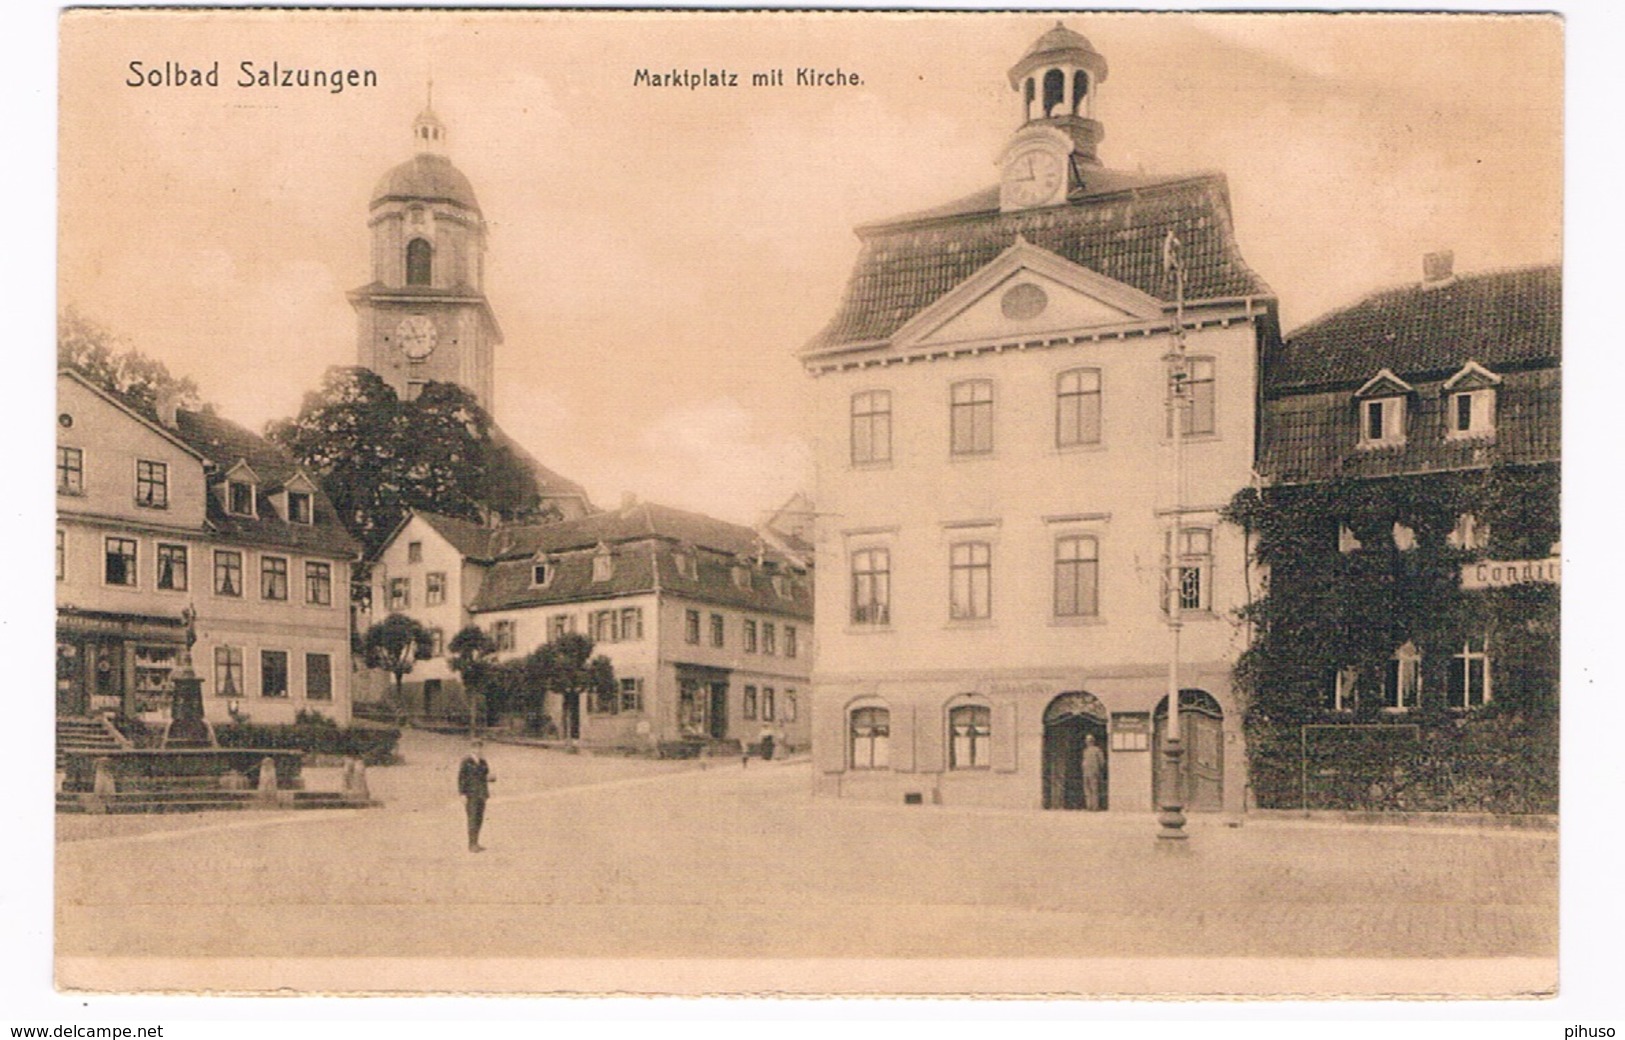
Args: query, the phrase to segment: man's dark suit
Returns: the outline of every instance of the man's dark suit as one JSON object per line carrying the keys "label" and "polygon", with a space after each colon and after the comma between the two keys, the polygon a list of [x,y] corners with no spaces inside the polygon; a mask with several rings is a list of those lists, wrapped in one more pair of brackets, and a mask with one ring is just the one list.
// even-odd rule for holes
{"label": "man's dark suit", "polygon": [[489,795],[488,783],[492,780],[487,762],[478,753],[472,753],[462,761],[459,769],[458,792],[465,797],[468,832],[468,843],[470,851],[479,851],[481,847],[478,841],[484,817],[485,804]]}

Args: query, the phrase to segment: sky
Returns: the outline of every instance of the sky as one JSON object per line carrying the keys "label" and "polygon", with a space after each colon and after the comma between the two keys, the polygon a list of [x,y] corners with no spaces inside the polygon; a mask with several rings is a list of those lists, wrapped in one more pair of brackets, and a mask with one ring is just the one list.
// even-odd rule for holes
{"label": "sky", "polygon": [[[409,129],[431,78],[452,161],[471,179],[489,227],[486,292],[506,335],[496,354],[496,420],[550,466],[583,484],[601,506],[628,493],[750,524],[814,481],[802,405],[810,385],[794,354],[834,313],[858,251],[853,225],[942,203],[996,183],[995,160],[1020,118],[1005,72],[1055,19],[1034,13],[876,14],[461,12],[73,12],[61,22],[58,297],[198,384],[225,415],[253,428],[294,413],[329,365],[354,363],[356,319],[344,293],[371,280],[366,208],[377,178],[412,153]],[[1247,261],[1277,293],[1287,330],[1375,289],[1418,279],[1424,252],[1453,249],[1458,273],[1560,260],[1563,169],[1562,28],[1554,18],[1397,15],[1078,15],[1066,17],[1110,63],[1098,100],[1106,166],[1162,174],[1215,170],[1227,175],[1238,242]],[[699,90],[634,86],[636,69],[721,68],[741,73],[803,66],[858,73],[860,86]],[[342,93],[230,87],[240,60],[378,70],[379,86]],[[127,87],[130,61],[206,66],[220,61],[221,88]]]}

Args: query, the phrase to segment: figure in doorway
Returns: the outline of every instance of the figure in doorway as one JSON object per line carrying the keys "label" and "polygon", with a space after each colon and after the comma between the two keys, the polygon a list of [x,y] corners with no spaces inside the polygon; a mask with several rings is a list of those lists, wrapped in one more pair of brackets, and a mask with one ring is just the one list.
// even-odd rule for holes
{"label": "figure in doorway", "polygon": [[488,764],[484,758],[482,741],[476,739],[471,742],[470,752],[460,763],[458,779],[458,791],[465,799],[469,852],[485,851],[479,843],[480,830],[483,824],[486,802],[489,796],[489,784],[496,780],[490,774]]}
{"label": "figure in doorway", "polygon": [[1097,744],[1093,733],[1085,736],[1085,744],[1082,754],[1082,774],[1085,809],[1089,811],[1098,811],[1102,809],[1102,794],[1105,775],[1105,756],[1103,751]]}

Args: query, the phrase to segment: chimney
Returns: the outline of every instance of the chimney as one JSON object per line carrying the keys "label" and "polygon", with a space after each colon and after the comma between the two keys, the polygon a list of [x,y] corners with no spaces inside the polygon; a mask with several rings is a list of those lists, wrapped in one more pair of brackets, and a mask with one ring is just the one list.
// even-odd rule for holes
{"label": "chimney", "polygon": [[1453,250],[1443,250],[1425,254],[1423,260],[1424,271],[1423,286],[1439,286],[1453,281]]}
{"label": "chimney", "polygon": [[179,393],[169,387],[157,390],[155,406],[158,419],[163,426],[170,429],[177,429],[177,414],[179,409],[181,397]]}

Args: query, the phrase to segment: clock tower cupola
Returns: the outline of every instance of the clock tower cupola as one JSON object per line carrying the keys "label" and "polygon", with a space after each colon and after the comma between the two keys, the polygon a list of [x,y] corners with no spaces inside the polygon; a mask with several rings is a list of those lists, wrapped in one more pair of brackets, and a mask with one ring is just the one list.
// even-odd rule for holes
{"label": "clock tower cupola", "polygon": [[447,158],[447,127],[430,107],[423,108],[411,125],[413,157],[388,171],[375,186],[368,209],[372,281],[348,295],[358,317],[357,363],[376,372],[404,398],[414,397],[429,381],[456,382],[471,391],[488,412],[493,406],[493,351],[502,336],[483,289],[486,224],[469,180]]}
{"label": "clock tower cupola", "polygon": [[1099,166],[1097,147],[1105,132],[1096,112],[1097,91],[1107,77],[1107,62],[1085,37],[1059,23],[1043,34],[1009,71],[1009,83],[1020,99],[1021,124],[1003,153],[1000,206],[1006,211],[1064,203],[1073,172],[1080,166]]}

